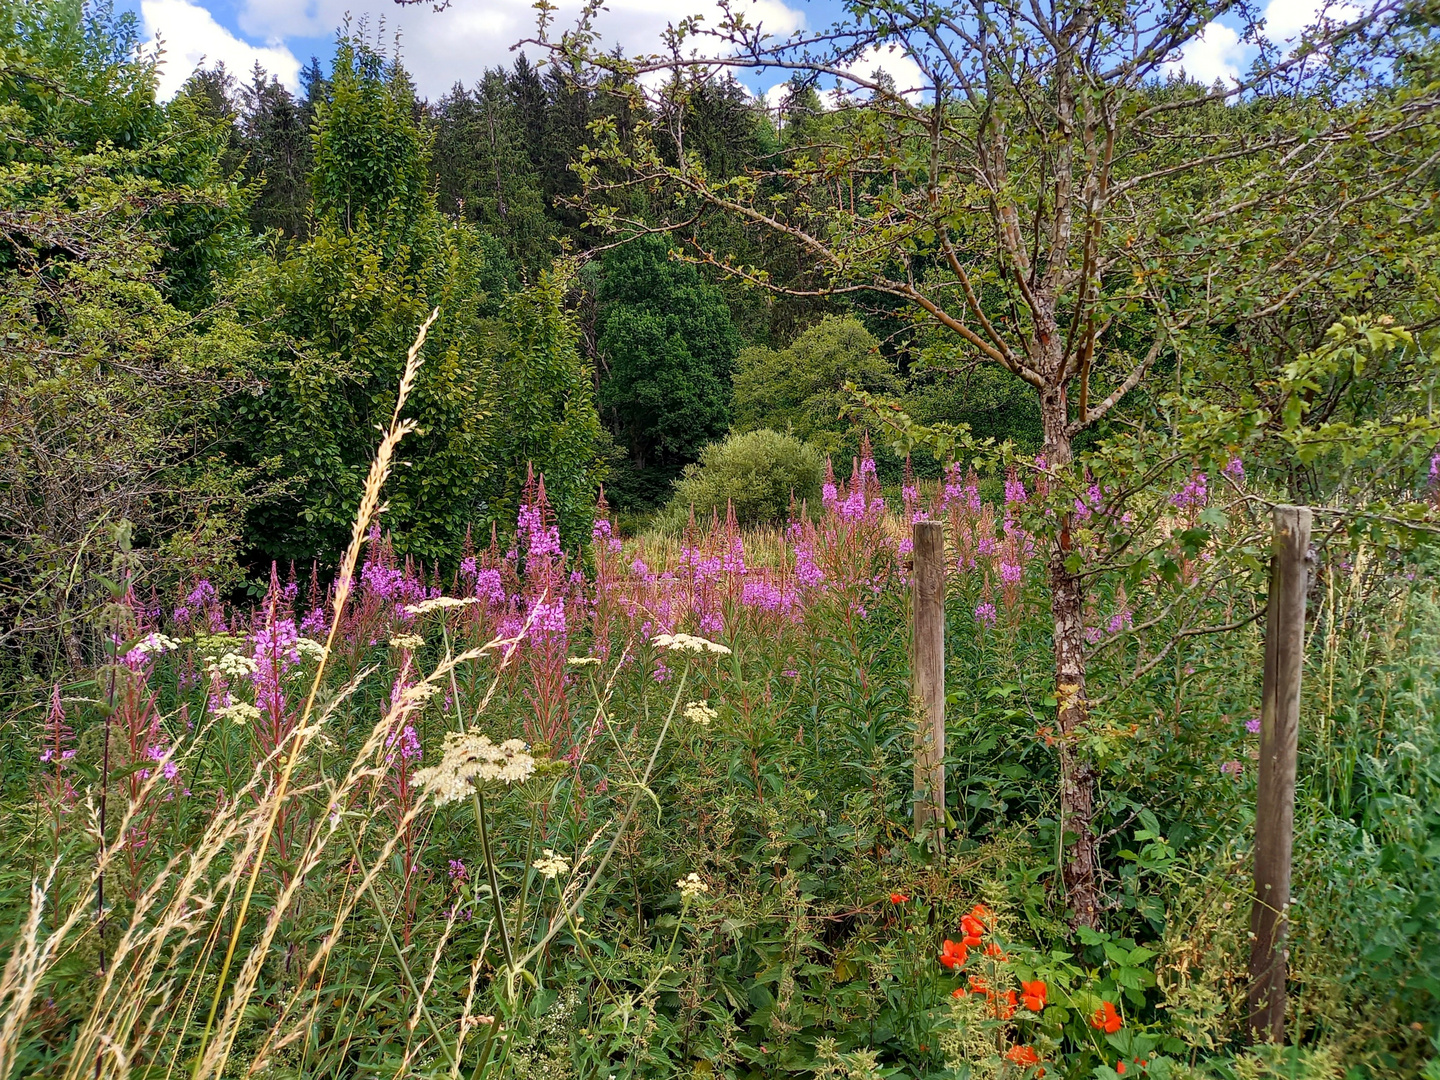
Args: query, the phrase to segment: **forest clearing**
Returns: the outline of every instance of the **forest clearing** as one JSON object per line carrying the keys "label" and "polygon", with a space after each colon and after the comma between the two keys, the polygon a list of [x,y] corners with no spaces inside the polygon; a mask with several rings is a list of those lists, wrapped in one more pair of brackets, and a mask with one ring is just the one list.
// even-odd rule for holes
{"label": "forest clearing", "polygon": [[[508,56],[439,94],[368,12],[344,18],[328,58],[278,74],[203,62],[168,90],[162,34],[104,0],[0,0],[0,710],[6,758],[0,797],[0,1078],[420,1077],[1227,1080],[1440,1079],[1440,364],[1440,11],[1431,0],[1323,5],[1067,0],[825,0],[786,28],[780,2],[667,12],[661,36],[609,37],[606,8],[539,5]],[[407,18],[444,20],[473,0],[403,8]]]}

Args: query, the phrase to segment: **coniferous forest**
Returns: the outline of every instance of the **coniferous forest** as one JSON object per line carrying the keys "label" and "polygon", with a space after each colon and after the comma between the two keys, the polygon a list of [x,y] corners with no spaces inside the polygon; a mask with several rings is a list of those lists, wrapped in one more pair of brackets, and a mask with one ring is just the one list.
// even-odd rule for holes
{"label": "coniferous forest", "polygon": [[[437,98],[419,94],[400,43],[357,18],[288,87],[273,73],[202,66],[166,101],[138,19],[101,0],[0,0],[0,1019],[0,1077],[416,1077],[1229,1080],[1440,1080],[1440,116],[1440,9],[1430,0],[1331,5],[1283,40],[1254,5],[1163,0],[847,0],[835,24],[776,37],[734,6],[672,24],[661,53],[605,39],[597,5],[570,17],[543,3],[533,37]],[[1206,86],[1179,61],[1218,27],[1246,44],[1249,68]]]}

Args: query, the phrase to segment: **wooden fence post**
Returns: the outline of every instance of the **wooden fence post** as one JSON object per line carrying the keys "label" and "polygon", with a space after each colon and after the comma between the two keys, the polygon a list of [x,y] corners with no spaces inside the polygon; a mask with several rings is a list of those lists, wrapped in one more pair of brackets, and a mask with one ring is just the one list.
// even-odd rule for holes
{"label": "wooden fence post", "polygon": [[943,524],[934,520],[913,523],[913,696],[920,714],[914,762],[914,824],[917,835],[927,828],[932,828],[937,844],[942,841],[945,812],[944,754],[945,750],[945,561]]}
{"label": "wooden fence post", "polygon": [[1252,1041],[1285,1042],[1287,908],[1290,897],[1294,799],[1296,784],[1300,693],[1303,658],[1311,517],[1309,508],[1283,505],[1274,507],[1272,560],[1266,624],[1254,861],[1254,894],[1250,923],[1251,935],[1249,1025]]}

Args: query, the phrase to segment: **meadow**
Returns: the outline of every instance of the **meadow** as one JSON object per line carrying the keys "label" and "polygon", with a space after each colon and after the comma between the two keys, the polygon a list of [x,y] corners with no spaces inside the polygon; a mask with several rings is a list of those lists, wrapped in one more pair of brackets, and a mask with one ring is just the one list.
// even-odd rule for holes
{"label": "meadow", "polygon": [[[33,703],[7,725],[6,909],[15,929],[1,985],[0,1074],[35,1076],[1097,1076],[1335,1076],[1368,1065],[1399,1076],[1421,1070],[1437,1006],[1435,735],[1437,596],[1423,563],[1363,544],[1320,561],[1309,637],[1291,941],[1292,1047],[1242,1053],[1261,631],[1179,632],[1177,600],[1227,626],[1262,600],[1253,574],[1208,571],[1222,549],[1264,541],[1243,462],[1233,458],[1215,485],[1201,472],[1159,501],[1151,539],[1177,566],[1097,599],[1087,618],[1094,695],[1087,744],[1100,775],[1103,926],[1074,932],[1057,866],[1056,734],[1044,561],[1027,526],[1046,514],[1044,463],[986,480],[959,467],[885,497],[868,453],[780,532],[692,519],[679,535],[617,536],[602,496],[585,560],[564,553],[540,477],[532,477],[513,533],[467,547],[449,579],[395,554],[375,513],[406,424],[395,410],[339,572],[276,566],[259,602],[229,604],[202,578],[165,597],[131,587],[120,550],[104,627],[105,664]],[[914,742],[907,629],[909,524],[928,518],[946,524],[950,800],[942,836],[910,828]],[[1110,514],[1100,492],[1080,509],[1098,521]],[[1197,543],[1200,520],[1228,522]]]}
{"label": "meadow", "polygon": [[[0,1],[0,1079],[947,1080],[1440,1080],[1440,365],[1440,38],[1434,0],[1293,5],[1163,0],[847,0],[778,35],[734,7],[616,42],[600,3],[564,13],[542,1],[525,48],[445,89],[428,59],[413,71],[377,9],[341,23],[331,56],[276,73],[201,63],[178,84],[150,18],[244,21],[260,4]],[[1267,631],[1286,623],[1302,661],[1291,900],[1280,911],[1254,879],[1285,814],[1256,811],[1280,725],[1263,689]],[[1304,618],[1268,620],[1274,515],[1308,507]],[[1252,1024],[1252,911],[1284,915],[1288,990],[1282,1024]],[[944,798],[923,777],[944,698]],[[453,0],[453,18],[490,23],[480,0]]]}

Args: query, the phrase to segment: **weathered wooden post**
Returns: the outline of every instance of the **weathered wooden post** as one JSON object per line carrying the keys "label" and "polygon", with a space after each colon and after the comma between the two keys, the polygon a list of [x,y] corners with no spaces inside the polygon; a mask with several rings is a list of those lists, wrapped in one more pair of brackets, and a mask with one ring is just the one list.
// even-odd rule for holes
{"label": "weathered wooden post", "polygon": [[1285,1040],[1287,907],[1290,897],[1294,799],[1296,785],[1300,694],[1303,657],[1311,516],[1309,508],[1283,505],[1274,507],[1272,561],[1266,627],[1254,863],[1254,894],[1250,923],[1252,947],[1249,968],[1249,1026],[1252,1040],[1281,1043]]}
{"label": "weathered wooden post", "polygon": [[921,521],[913,523],[913,694],[919,714],[914,767],[914,823],[917,834],[930,827],[938,843],[942,841],[945,812],[944,758],[945,754],[945,561],[943,524],[935,521]]}

